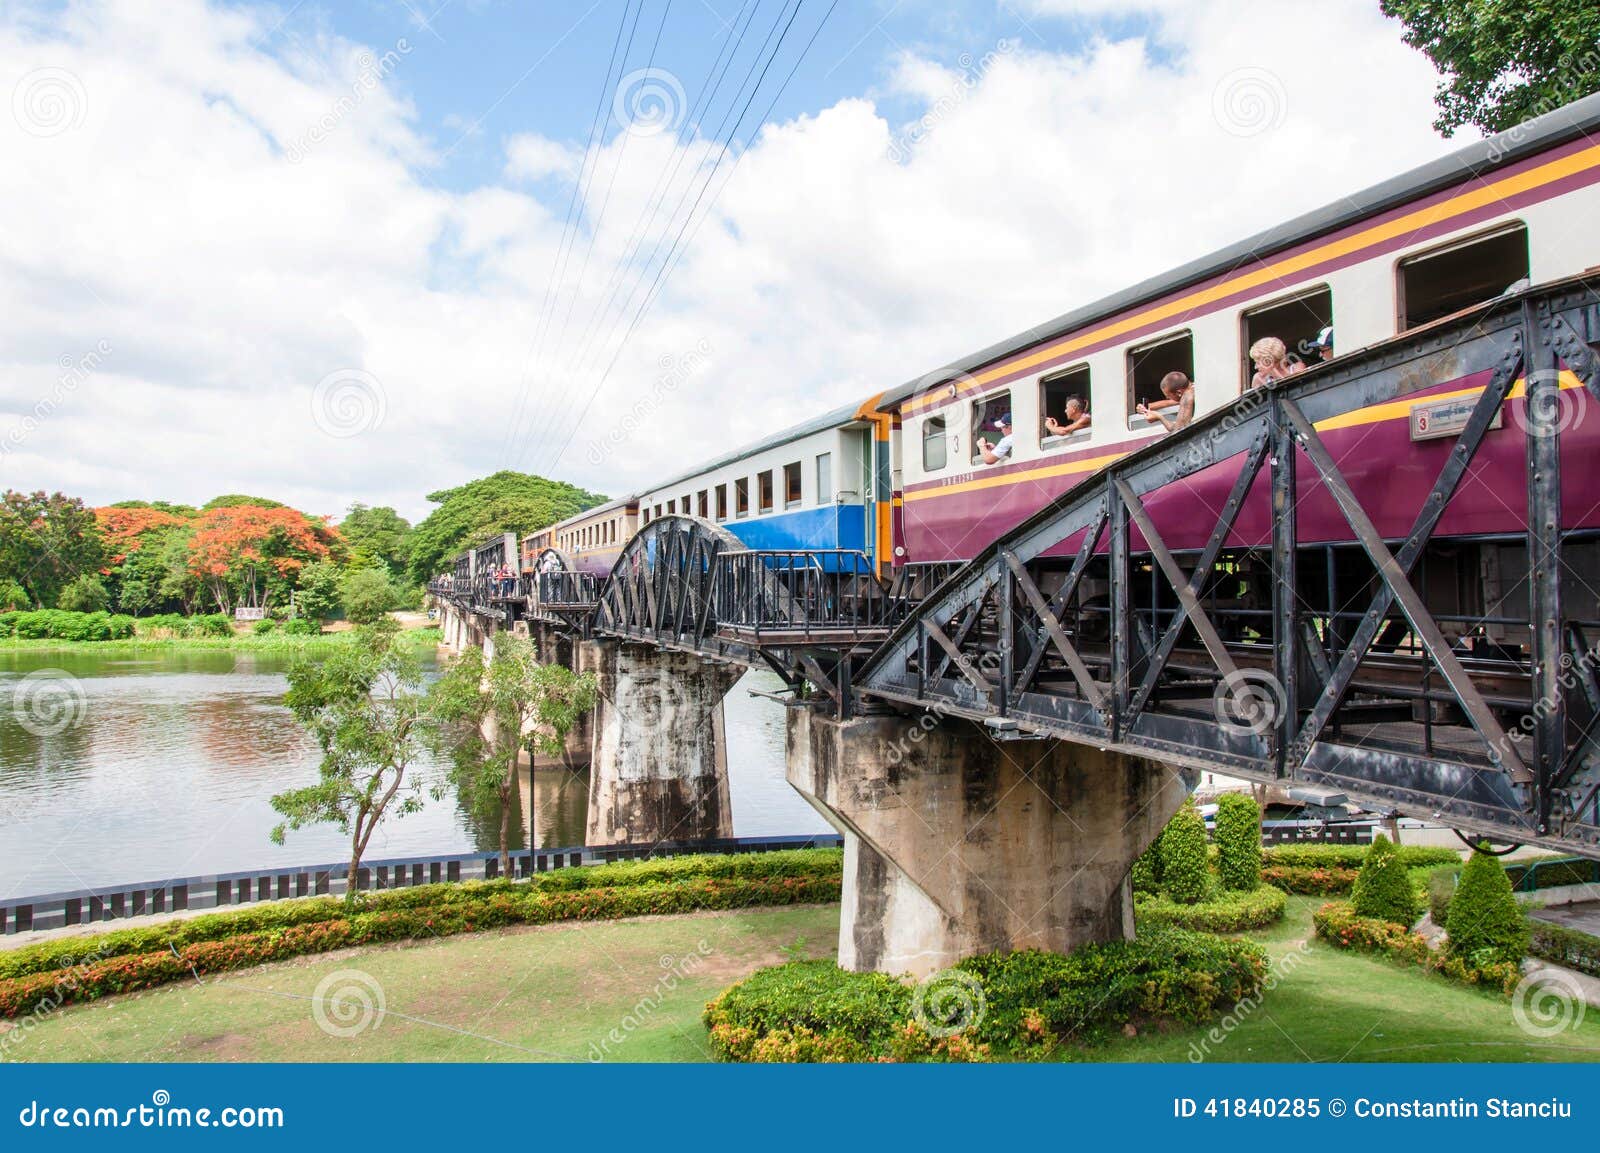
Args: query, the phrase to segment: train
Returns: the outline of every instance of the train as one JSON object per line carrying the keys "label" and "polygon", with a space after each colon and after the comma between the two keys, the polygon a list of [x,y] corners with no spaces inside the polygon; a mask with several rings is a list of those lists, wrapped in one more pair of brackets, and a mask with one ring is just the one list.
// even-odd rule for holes
{"label": "train", "polygon": [[[693,516],[723,527],[750,549],[858,550],[884,578],[903,566],[965,561],[1104,466],[1166,434],[1148,408],[1163,400],[1159,382],[1175,371],[1192,381],[1196,416],[1216,409],[1248,391],[1254,369],[1248,350],[1262,337],[1277,337],[1306,371],[1326,371],[1343,356],[1407,335],[1521,288],[1600,272],[1600,98],[1598,93],[1080,308],[953,362],[533,534],[520,543],[523,571],[547,561],[598,574],[610,571],[635,531],[664,516]],[[1414,399],[1358,410],[1318,426],[1384,537],[1403,537],[1452,440],[1425,429],[1431,416],[1444,426],[1486,380],[1468,376],[1419,382]],[[1455,595],[1463,612],[1489,609],[1517,584],[1526,514],[1521,385],[1435,534],[1462,572]],[[1562,373],[1563,449],[1583,460],[1600,448],[1600,416],[1574,376]],[[1589,468],[1567,468],[1562,476],[1565,529],[1600,528],[1600,485]],[[1209,522],[1168,503],[1150,509],[1170,549],[1199,549]],[[1327,494],[1308,490],[1303,498],[1328,506],[1302,544],[1336,547],[1353,539]],[[1585,604],[1600,586],[1597,542],[1580,538],[1566,553]],[[1247,546],[1271,532],[1264,496],[1246,508],[1233,532]],[[1220,508],[1232,478],[1221,464],[1193,495]],[[979,439],[997,440],[1000,417],[1011,420],[1011,454],[986,464]],[[1064,424],[1069,399],[1089,414],[1087,426],[1060,435],[1045,426],[1046,417]]]}

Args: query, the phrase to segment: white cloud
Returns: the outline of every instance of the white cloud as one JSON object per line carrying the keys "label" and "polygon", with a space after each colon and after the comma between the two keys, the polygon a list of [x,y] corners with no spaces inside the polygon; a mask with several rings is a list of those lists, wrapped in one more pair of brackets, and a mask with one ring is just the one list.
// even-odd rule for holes
{"label": "white cloud", "polygon": [[[506,139],[504,183],[456,193],[429,183],[436,147],[416,130],[404,77],[428,49],[424,33],[409,53],[321,38],[283,58],[263,49],[275,16],[176,1],[75,7],[47,39],[35,19],[0,27],[0,96],[42,69],[66,70],[81,86],[82,122],[50,135],[39,116],[0,120],[0,486],[63,488],[97,502],[139,496],[197,500],[221,491],[255,491],[329,513],[356,499],[423,512],[422,494],[506,465],[529,466],[610,493],[641,486],[700,457],[916,376],[939,363],[1434,156],[1446,148],[1430,131],[1433,71],[1370,5],[1203,0],[1161,13],[1161,54],[1140,40],[1096,41],[1074,56],[975,43],[967,60],[897,59],[890,86],[928,110],[913,126],[889,123],[867,99],[848,99],[766,131],[749,150],[603,388],[593,395],[611,351],[594,311],[619,286],[612,277],[664,169],[683,162],[666,204],[710,156],[703,141],[679,157],[672,136],[616,133],[596,162],[584,219],[604,219],[599,235],[581,234],[567,257],[567,289],[542,325],[541,312],[579,152],[532,133]],[[373,374],[385,393],[382,426],[357,437],[327,437],[310,409],[317,381],[346,368]],[[702,349],[705,362],[653,407],[648,427],[599,461],[590,451],[677,361]],[[72,361],[104,340],[110,353],[45,419],[29,416]],[[1223,98],[1242,75],[1263,104]],[[664,210],[644,245],[672,242]],[[1086,0],[1052,0],[1063,12],[1101,11]],[[377,85],[361,79],[394,53]]]}

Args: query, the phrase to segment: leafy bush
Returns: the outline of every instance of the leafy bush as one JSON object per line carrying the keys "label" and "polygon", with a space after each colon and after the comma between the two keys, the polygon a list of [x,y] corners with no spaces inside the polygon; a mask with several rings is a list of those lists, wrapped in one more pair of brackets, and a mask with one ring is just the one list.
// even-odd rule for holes
{"label": "leafy bush", "polygon": [[967,1027],[945,1038],[928,1032],[927,1022],[914,1019],[915,993],[907,984],[877,973],[846,973],[830,961],[793,963],[759,971],[709,1002],[704,1014],[715,1057],[732,1061],[799,1060],[987,1060],[994,1051],[1028,1059],[1046,1055],[1065,1040],[1093,1041],[1125,1022],[1174,1020],[1197,1024],[1260,990],[1268,969],[1265,952],[1257,945],[1160,927],[1141,933],[1137,940],[1086,945],[1067,956],[1034,950],[974,956],[929,979],[930,1002],[939,989],[954,992],[973,1017]]}
{"label": "leafy bush", "polygon": [[1268,864],[1262,870],[1263,881],[1289,893],[1326,896],[1346,896],[1350,893],[1359,874],[1358,868],[1342,866],[1320,867],[1293,865],[1288,866]]}
{"label": "leafy bush", "polygon": [[1219,796],[1215,827],[1215,840],[1218,850],[1218,871],[1223,885],[1226,889],[1252,892],[1260,885],[1262,857],[1261,842],[1260,809],[1253,797],[1238,793],[1226,793]]}
{"label": "leafy bush", "polygon": [[370,624],[382,618],[396,606],[396,597],[386,574],[381,569],[369,568],[349,572],[343,579],[341,586],[341,600],[346,618],[356,624]]}
{"label": "leafy bush", "polygon": [[1529,919],[1530,937],[1529,954],[1594,976],[1600,976],[1600,938],[1577,930],[1536,919]]}
{"label": "leafy bush", "polygon": [[[1367,847],[1359,845],[1291,844],[1267,847],[1263,851],[1263,867],[1345,868],[1358,870],[1366,858]],[[1409,868],[1449,864],[1459,865],[1462,857],[1458,851],[1447,847],[1401,845],[1396,847],[1401,863]]]}
{"label": "leafy bush", "polygon": [[204,637],[232,637],[234,634],[231,620],[225,614],[215,613],[191,618],[192,635]]}
{"label": "leafy bush", "polygon": [[[8,578],[0,579],[0,610],[4,610],[6,614],[17,611],[26,610],[31,607],[31,600],[26,590],[16,581]],[[0,635],[10,635],[1,632]]]}
{"label": "leafy bush", "polygon": [[1174,902],[1191,904],[1204,899],[1210,887],[1210,880],[1204,823],[1192,801],[1186,800],[1166,827],[1160,839],[1162,867],[1162,888]]}
{"label": "leafy bush", "polygon": [[321,626],[318,621],[306,618],[295,618],[284,622],[282,630],[284,635],[297,636],[310,636],[321,635]]}
{"label": "leafy bush", "polygon": [[1458,866],[1444,866],[1428,872],[1426,884],[1426,892],[1429,914],[1435,925],[1442,927],[1446,925],[1449,905],[1454,893],[1460,869]]}
{"label": "leafy bush", "polygon": [[74,578],[63,587],[57,598],[57,607],[62,610],[84,613],[103,612],[109,608],[110,598],[103,581],[94,573],[84,573]]}
{"label": "leafy bush", "polygon": [[0,636],[13,636],[23,639],[53,639],[69,641],[101,641],[124,638],[133,634],[133,618],[123,615],[112,615],[103,611],[82,612],[52,609],[0,614]]}
{"label": "leafy bush", "polygon": [[1164,924],[1192,930],[1214,933],[1229,933],[1265,927],[1282,919],[1286,909],[1288,896],[1281,890],[1267,884],[1250,891],[1225,890],[1210,899],[1192,904],[1181,904],[1160,895],[1136,898],[1135,907],[1138,924]]}
{"label": "leafy bush", "polygon": [[1417,920],[1419,911],[1408,871],[1400,861],[1393,844],[1381,833],[1373,841],[1352,890],[1352,909],[1357,916],[1387,920],[1407,928]]}
{"label": "leafy bush", "polygon": [[1516,901],[1499,857],[1475,851],[1464,867],[1454,895],[1450,901],[1446,925],[1449,954],[1480,966],[1492,962],[1519,964],[1528,951],[1530,934],[1526,916]]}
{"label": "leafy bush", "polygon": [[1426,965],[1433,953],[1424,937],[1384,918],[1363,917],[1356,914],[1348,902],[1328,902],[1313,914],[1314,929],[1317,935],[1340,947],[1381,954],[1404,961]]}
{"label": "leafy bush", "polygon": [[1133,892],[1153,894],[1158,892],[1160,883],[1160,851],[1158,837],[1133,863],[1130,873],[1130,882]]}
{"label": "leafy bush", "polygon": [[268,635],[276,631],[278,627],[278,622],[270,618],[263,618],[255,622],[252,626],[252,633],[259,636],[264,635]]}

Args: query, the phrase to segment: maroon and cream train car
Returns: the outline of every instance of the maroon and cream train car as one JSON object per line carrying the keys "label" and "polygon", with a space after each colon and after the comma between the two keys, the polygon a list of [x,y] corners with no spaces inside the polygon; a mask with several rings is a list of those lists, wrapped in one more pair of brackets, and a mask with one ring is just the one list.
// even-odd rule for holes
{"label": "maroon and cream train car", "polygon": [[[1160,378],[1176,369],[1194,380],[1198,415],[1238,397],[1251,378],[1250,345],[1262,336],[1277,336],[1309,366],[1317,362],[1316,338],[1330,327],[1338,355],[1376,344],[1518,289],[1600,270],[1600,95],[1596,95],[1050,322],[882,395],[876,406],[898,423],[896,562],[963,561],[1095,471],[1165,433],[1135,408],[1160,399]],[[1385,536],[1401,537],[1411,528],[1417,485],[1426,491],[1450,442],[1413,440],[1411,410],[1420,402],[1477,394],[1486,378],[1434,382],[1403,402],[1358,410],[1318,426]],[[1526,510],[1520,383],[1474,465],[1475,481],[1456,496],[1436,535],[1483,540],[1523,533]],[[1600,413],[1574,376],[1562,374],[1563,405],[1573,409],[1562,452],[1591,460],[1600,448]],[[1572,510],[1567,528],[1600,527],[1600,475],[1588,467],[1563,469],[1563,509]],[[1197,548],[1213,522],[1173,507],[1157,523],[1172,548]],[[1011,458],[986,467],[976,445],[1003,412],[1014,419]],[[1300,529],[1302,543],[1349,541],[1349,528],[1330,504],[1327,517]],[[1063,420],[1071,396],[1086,403],[1092,423],[1067,437],[1050,435],[1044,419]],[[1492,547],[1462,561],[1467,570],[1492,568]],[[1220,507],[1233,477],[1219,475],[1213,508]],[[1579,552],[1572,562],[1600,571],[1600,564]]]}
{"label": "maroon and cream train car", "polygon": [[636,498],[624,498],[602,504],[526,537],[521,541],[521,568],[524,573],[532,573],[547,565],[599,575],[608,574],[627,542],[639,528],[639,504]]}

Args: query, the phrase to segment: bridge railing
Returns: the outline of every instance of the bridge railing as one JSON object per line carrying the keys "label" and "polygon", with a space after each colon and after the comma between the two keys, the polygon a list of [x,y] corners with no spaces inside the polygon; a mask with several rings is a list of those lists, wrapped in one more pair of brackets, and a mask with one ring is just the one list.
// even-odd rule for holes
{"label": "bridge railing", "polygon": [[558,571],[532,574],[532,594],[536,607],[571,609],[591,608],[598,603],[602,579],[598,574],[586,572]]}
{"label": "bridge railing", "polygon": [[792,639],[829,638],[886,630],[894,623],[895,603],[865,554],[848,550],[751,550],[720,554],[713,572],[712,616],[719,629],[745,635],[779,635]]}

